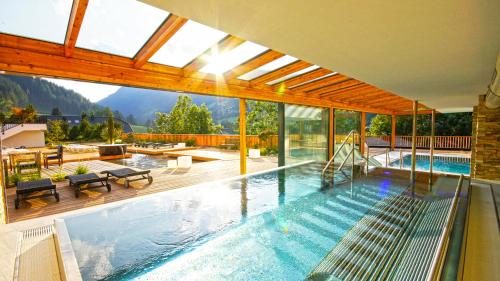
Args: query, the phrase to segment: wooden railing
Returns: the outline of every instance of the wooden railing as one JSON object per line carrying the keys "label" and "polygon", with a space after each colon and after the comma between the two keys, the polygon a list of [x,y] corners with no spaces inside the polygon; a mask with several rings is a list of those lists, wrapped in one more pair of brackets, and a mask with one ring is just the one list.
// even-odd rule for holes
{"label": "wooden railing", "polygon": [[[214,147],[219,146],[227,142],[226,139],[239,139],[239,135],[193,134],[164,134],[134,133],[135,139],[140,141],[159,142],[169,142],[173,143],[184,142],[194,140],[197,146],[210,146]],[[441,149],[471,150],[471,136],[435,136],[435,149]],[[271,135],[265,140],[256,135],[247,135],[247,147],[278,147],[278,135]],[[390,147],[391,141],[391,136],[367,136],[366,141],[369,146],[379,146]],[[325,136],[321,135],[309,135],[305,136],[293,135],[289,135],[289,141],[304,141],[304,137],[308,141],[313,143],[326,142]],[[396,136],[396,147],[401,148],[407,148],[411,147],[411,136]],[[430,148],[430,136],[416,136],[416,144],[417,148]],[[343,135],[335,135],[335,142],[340,143],[347,137]],[[126,139],[126,133],[121,137]],[[359,144],[359,138],[355,141]]]}
{"label": "wooden railing", "polygon": [[[156,142],[176,143],[183,142],[194,141],[196,146],[205,146],[216,147],[228,143],[227,139],[239,139],[239,135],[229,135],[207,134],[164,134],[134,133],[134,138],[139,141]],[[247,147],[251,148],[256,147],[262,148],[265,147],[278,147],[278,136],[274,135],[268,136],[265,140],[256,135],[247,135]],[[121,138],[127,138],[126,133]]]}

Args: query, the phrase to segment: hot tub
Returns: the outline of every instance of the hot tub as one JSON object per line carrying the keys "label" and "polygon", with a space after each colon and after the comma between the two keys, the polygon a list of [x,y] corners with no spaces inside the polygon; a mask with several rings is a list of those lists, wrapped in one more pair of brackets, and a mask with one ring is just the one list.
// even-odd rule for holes
{"label": "hot tub", "polygon": [[100,156],[106,156],[119,155],[123,155],[127,153],[127,144],[106,144],[104,145],[98,145],[99,152]]}

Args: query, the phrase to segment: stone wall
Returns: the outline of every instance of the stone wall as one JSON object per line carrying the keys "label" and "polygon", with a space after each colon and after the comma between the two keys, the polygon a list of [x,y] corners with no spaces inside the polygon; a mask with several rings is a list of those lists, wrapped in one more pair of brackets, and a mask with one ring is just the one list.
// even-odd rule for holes
{"label": "stone wall", "polygon": [[484,104],[485,96],[480,96],[478,105],[474,107],[473,116],[472,146],[471,163],[471,177],[474,178],[500,181],[500,108],[494,109],[487,108]]}

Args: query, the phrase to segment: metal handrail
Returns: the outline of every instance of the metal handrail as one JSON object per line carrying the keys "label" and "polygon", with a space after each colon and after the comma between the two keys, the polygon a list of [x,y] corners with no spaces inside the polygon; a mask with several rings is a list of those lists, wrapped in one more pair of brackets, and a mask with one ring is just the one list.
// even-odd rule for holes
{"label": "metal handrail", "polygon": [[[339,148],[330,159],[322,171],[322,174],[320,175],[324,176],[328,168],[334,160],[334,159],[344,146],[349,138],[352,134],[356,133],[356,130],[351,130],[344,140],[341,144]],[[354,146],[354,143],[353,144]]]}
{"label": "metal handrail", "polygon": [[457,205],[459,194],[460,194],[464,176],[465,175],[461,174],[458,183],[446,220],[446,224],[444,228],[440,237],[437,250],[434,255],[430,269],[426,279],[426,281],[434,281],[439,279],[441,274],[442,267],[448,244],[454,222],[457,209]]}

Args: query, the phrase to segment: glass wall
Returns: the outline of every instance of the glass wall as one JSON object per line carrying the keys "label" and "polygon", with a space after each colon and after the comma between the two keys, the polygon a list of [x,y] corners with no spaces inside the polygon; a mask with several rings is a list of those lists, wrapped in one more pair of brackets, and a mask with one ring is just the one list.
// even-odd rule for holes
{"label": "glass wall", "polygon": [[290,164],[306,160],[318,160],[323,161],[327,160],[328,154],[328,131],[329,113],[327,109],[312,107],[292,105],[285,104],[285,119],[285,141],[284,148],[285,164]]}
{"label": "glass wall", "polygon": [[361,114],[360,112],[341,110],[335,109],[335,144],[340,144],[345,138],[351,130],[355,130],[360,133],[361,121]]}

